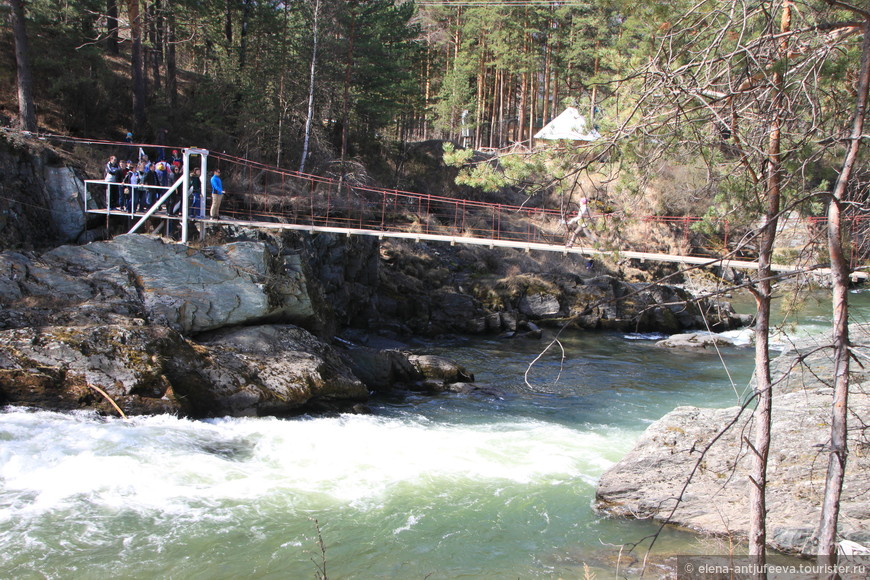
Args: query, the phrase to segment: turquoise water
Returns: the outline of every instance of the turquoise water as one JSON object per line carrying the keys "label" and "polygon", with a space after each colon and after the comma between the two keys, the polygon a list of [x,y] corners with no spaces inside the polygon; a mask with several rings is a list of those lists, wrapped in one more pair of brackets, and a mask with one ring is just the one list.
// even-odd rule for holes
{"label": "turquoise water", "polygon": [[[596,478],[628,451],[647,425],[678,405],[733,406],[749,382],[753,354],[748,348],[722,351],[731,379],[717,353],[677,353],[656,348],[652,336],[576,333],[565,335],[530,367],[549,341],[461,338],[423,345],[420,350],[452,357],[467,366],[487,392],[373,402],[373,414],[291,419],[225,419],[197,422],[165,416],[121,420],[84,414],[61,414],[10,409],[0,415],[0,578],[313,578],[324,564],[328,578],[580,578],[586,563],[602,577],[613,575],[621,545],[639,540],[656,529],[651,523],[606,519],[592,510]],[[661,553],[709,550],[708,545],[685,533],[669,530],[656,546]],[[807,306],[790,333],[822,327],[830,317],[823,304]]]}

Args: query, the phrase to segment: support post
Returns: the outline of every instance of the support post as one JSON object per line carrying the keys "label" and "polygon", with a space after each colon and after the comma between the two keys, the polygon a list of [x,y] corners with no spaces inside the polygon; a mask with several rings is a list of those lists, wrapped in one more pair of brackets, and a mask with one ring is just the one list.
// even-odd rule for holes
{"label": "support post", "polygon": [[[200,170],[201,168],[200,180],[201,202],[199,211],[200,215],[200,219],[204,219],[206,214],[207,196],[207,190],[206,186],[207,180],[207,160],[208,152],[203,150],[205,152],[200,154]],[[205,225],[203,222],[200,228],[200,241],[204,241],[205,237]]]}
{"label": "support post", "polygon": [[209,151],[204,149],[190,148],[185,148],[183,154],[183,181],[182,204],[182,226],[181,243],[187,243],[189,236],[189,219],[190,215],[189,202],[190,180],[190,155],[200,155],[201,159],[200,163],[202,174],[200,178],[200,186],[202,194],[202,201],[200,211],[203,211],[205,204],[205,170]]}

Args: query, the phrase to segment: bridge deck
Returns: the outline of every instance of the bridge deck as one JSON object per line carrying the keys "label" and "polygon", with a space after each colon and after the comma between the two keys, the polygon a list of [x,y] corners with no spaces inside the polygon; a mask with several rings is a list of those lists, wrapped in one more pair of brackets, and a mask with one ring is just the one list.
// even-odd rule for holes
{"label": "bridge deck", "polygon": [[[593,256],[601,255],[690,265],[757,270],[758,262],[728,258],[713,258],[711,254],[731,255],[735,248],[745,248],[742,238],[735,245],[729,222],[725,219],[713,222],[690,216],[628,216],[621,213],[601,212],[584,220],[584,233],[573,247],[566,247],[567,221],[573,214],[568,205],[558,208],[503,204],[383,188],[295,172],[205,150],[185,148],[182,174],[172,186],[138,185],[128,186],[132,199],[122,200],[135,206],[139,195],[152,206],[147,212],[96,209],[110,200],[120,204],[118,185],[94,180],[85,181],[85,207],[89,213],[130,217],[132,232],[144,225],[149,217],[172,221],[182,218],[155,212],[161,205],[181,201],[188,221],[181,221],[180,240],[188,241],[188,224],[211,221],[202,217],[203,208],[194,205],[195,191],[207,191],[207,167],[221,168],[229,183],[248,191],[225,195],[220,223],[252,227],[417,240]],[[826,264],[807,263],[811,256],[823,253],[825,227],[818,217],[798,220],[798,230],[787,243],[790,247],[798,238],[801,248],[786,247],[786,253],[795,253],[794,264],[772,264],[774,272],[802,272],[831,273]],[[869,215],[850,216],[853,239],[864,240],[870,228]],[[855,247],[851,276],[856,281],[869,276],[862,265],[868,251]],[[686,248],[679,253],[660,253],[662,247]],[[194,158],[201,170],[198,184],[194,182]],[[684,255],[695,248],[698,255]]]}
{"label": "bridge deck", "polygon": [[[730,268],[753,270],[758,269],[758,262],[732,259],[720,259],[698,256],[688,256],[626,250],[601,250],[582,244],[583,238],[577,238],[581,242],[569,248],[562,244],[543,243],[459,235],[380,230],[320,225],[287,223],[229,218],[222,216],[220,220],[191,216],[188,220],[207,226],[231,225],[235,226],[298,231],[310,233],[327,233],[385,238],[440,242],[444,243],[516,249],[526,251],[542,251],[585,256],[618,256],[622,258],[684,264],[697,266]],[[821,274],[830,274],[831,270],[825,267],[772,264],[771,269],[776,272],[790,272],[811,271]],[[145,213],[100,209],[90,209],[89,213],[136,218],[141,218]],[[151,216],[155,219],[180,221],[181,217],[157,213]],[[855,280],[868,278],[868,272],[856,271],[849,274]]]}

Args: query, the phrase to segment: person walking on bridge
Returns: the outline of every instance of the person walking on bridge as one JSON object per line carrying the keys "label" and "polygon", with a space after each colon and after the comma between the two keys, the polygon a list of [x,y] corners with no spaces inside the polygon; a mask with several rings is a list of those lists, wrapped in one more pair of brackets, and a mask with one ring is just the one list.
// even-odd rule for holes
{"label": "person walking on bridge", "polygon": [[224,192],[222,182],[220,175],[221,175],[220,169],[215,169],[211,178],[210,183],[212,191],[212,202],[210,210],[210,215],[211,219],[216,220],[220,219],[219,216],[219,210]]}
{"label": "person walking on bridge", "polygon": [[576,224],[573,230],[570,234],[566,243],[566,247],[570,248],[581,231],[586,235],[588,235],[588,227],[587,220],[591,220],[591,214],[588,205],[588,200],[585,196],[580,198],[580,206],[576,215],[565,223],[569,230],[572,225]]}

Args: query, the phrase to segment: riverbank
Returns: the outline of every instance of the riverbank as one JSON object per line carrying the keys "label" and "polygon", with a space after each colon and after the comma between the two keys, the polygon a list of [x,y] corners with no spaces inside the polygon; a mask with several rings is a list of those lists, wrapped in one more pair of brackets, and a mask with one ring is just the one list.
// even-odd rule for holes
{"label": "riverbank", "polygon": [[[596,508],[612,516],[661,520],[699,532],[743,540],[748,533],[749,457],[746,441],[752,441],[754,427],[750,409],[739,414],[739,408],[711,409],[680,406],[651,425],[623,459],[601,476],[596,493]],[[832,360],[823,335],[794,342],[771,364],[775,386],[771,451],[768,469],[767,504],[768,541],[771,547],[791,554],[813,553],[813,537],[819,524],[821,496],[824,490],[827,461],[824,447],[830,436],[832,390],[828,382],[833,375]],[[849,456],[841,503],[840,537],[866,545],[870,542],[870,500],[865,493],[870,487],[870,444],[861,419],[870,415],[870,372],[859,363],[870,354],[870,326],[856,323],[850,329],[858,363],[853,361],[850,395]],[[733,422],[724,435],[719,434]],[[691,482],[685,483],[694,470]]]}
{"label": "riverbank", "polygon": [[125,414],[172,413],[190,417],[283,415],[320,409],[357,409],[372,393],[397,389],[429,392],[468,391],[475,370],[409,352],[402,345],[416,336],[439,336],[451,333],[491,334],[509,338],[540,338],[542,327],[580,326],[585,328],[672,331],[699,327],[734,328],[747,322],[725,304],[709,300],[690,302],[691,296],[679,287],[632,285],[607,274],[568,275],[563,272],[474,277],[466,268],[473,262],[395,244],[379,252],[377,240],[349,240],[333,235],[272,234],[255,230],[220,228],[223,238],[218,246],[185,246],[154,236],[123,234],[110,241],[61,246],[41,254],[0,252],[0,403],[55,410],[94,409],[113,414],[117,404]]}

